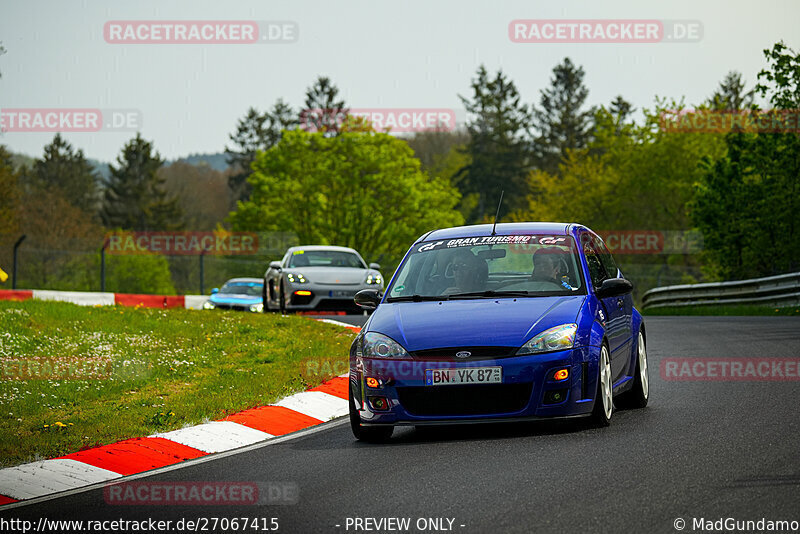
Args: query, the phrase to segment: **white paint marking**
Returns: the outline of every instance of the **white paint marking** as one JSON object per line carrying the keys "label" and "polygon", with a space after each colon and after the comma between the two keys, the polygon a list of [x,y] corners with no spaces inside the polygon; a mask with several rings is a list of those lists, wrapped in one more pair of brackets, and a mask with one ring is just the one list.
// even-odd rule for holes
{"label": "white paint marking", "polygon": [[209,300],[209,296],[195,295],[186,295],[184,298],[184,307],[187,309],[191,309],[202,310],[205,303]]}
{"label": "white paint marking", "polygon": [[230,421],[216,421],[199,425],[164,433],[155,434],[150,437],[158,437],[163,438],[210,453],[220,452],[252,444],[273,437],[273,435]]}
{"label": "white paint marking", "polygon": [[17,499],[26,499],[43,496],[52,493],[81,487],[121,477],[119,473],[96,467],[71,459],[53,459],[21,465],[0,470],[0,494]]}
{"label": "white paint marking", "polygon": [[98,305],[115,305],[115,293],[58,291],[50,290],[33,290],[32,298],[40,300],[70,302],[79,305],[89,306]]}
{"label": "white paint marking", "polygon": [[309,391],[295,394],[278,401],[275,405],[288,408],[323,421],[327,421],[336,417],[347,415],[349,412],[347,400],[323,392],[315,391]]}
{"label": "white paint marking", "polygon": [[317,321],[335,325],[344,327],[349,328],[361,328],[360,326],[329,319],[316,319]]}
{"label": "white paint marking", "polygon": [[[201,457],[124,477],[125,482],[154,476],[211,461],[215,461],[227,457],[278,444],[321,432],[350,423],[345,418],[325,424],[317,425],[286,435],[233,450]],[[103,488],[108,482],[101,482],[89,486],[72,489],[56,494],[50,494],[28,500],[3,505],[0,509],[4,511],[9,509],[29,506]]]}

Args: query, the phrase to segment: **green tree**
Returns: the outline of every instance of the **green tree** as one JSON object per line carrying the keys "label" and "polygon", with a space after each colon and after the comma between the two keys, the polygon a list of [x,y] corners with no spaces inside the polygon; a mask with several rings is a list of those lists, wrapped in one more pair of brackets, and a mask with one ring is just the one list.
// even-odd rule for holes
{"label": "green tree", "polygon": [[568,150],[582,149],[586,147],[591,138],[594,109],[585,109],[585,103],[589,93],[583,81],[585,73],[582,67],[576,66],[567,56],[562,63],[554,67],[550,87],[541,92],[539,107],[533,106],[533,123],[535,135],[533,145],[534,167],[551,174],[558,174],[558,165],[566,156]]}
{"label": "green tree", "polygon": [[230,211],[229,206],[228,175],[224,172],[219,171],[204,163],[195,165],[181,161],[177,161],[158,170],[158,176],[164,179],[164,187],[168,194],[178,199],[179,206],[184,214],[184,221],[187,228],[196,231],[209,231],[214,229],[218,223],[224,220]]}
{"label": "green tree", "polygon": [[138,254],[136,255],[115,255],[106,257],[107,268],[106,283],[107,290],[120,293],[174,295],[176,291],[172,281],[168,262],[166,257],[155,254],[144,255]]}
{"label": "green tree", "polygon": [[520,96],[514,83],[500,69],[492,79],[485,67],[481,65],[471,85],[473,94],[471,99],[458,95],[468,112],[467,127],[470,137],[466,150],[470,160],[458,175],[458,187],[464,195],[473,194],[477,195],[477,206],[469,218],[471,222],[484,220],[488,214],[495,214],[495,204],[499,199],[501,191],[505,191],[504,206],[508,206],[507,211],[517,209],[525,198],[529,155],[525,139],[527,125],[530,121],[530,114],[526,106],[520,102]]}
{"label": "green tree", "polygon": [[12,154],[7,150],[5,146],[0,145],[0,234],[8,234],[11,239],[19,230],[19,204],[21,196],[18,182],[19,178],[18,174],[12,162]]}
{"label": "green tree", "polygon": [[315,82],[307,89],[304,104],[304,109],[300,111],[299,122],[303,128],[310,131],[321,132],[327,136],[338,135],[343,119],[349,112],[344,99],[339,99],[339,89],[328,77],[319,76]]}
{"label": "green tree", "polygon": [[463,220],[454,208],[460,196],[447,180],[429,176],[420,170],[420,165],[405,141],[384,133],[377,133],[362,126],[352,130],[345,125],[338,136],[328,137],[322,132],[312,133],[302,130],[288,131],[277,145],[258,156],[250,180],[254,191],[249,201],[239,203],[237,211],[229,215],[233,228],[242,231],[293,231],[303,244],[331,244],[354,247],[372,261],[380,261],[388,265],[396,264],[412,241],[425,232],[438,227],[460,224]]}
{"label": "green tree", "polygon": [[[469,133],[464,129],[458,129],[454,131],[438,131],[440,130],[418,132],[406,140],[416,156],[420,161],[422,170],[431,176],[447,180],[457,187],[459,185],[460,171],[470,164],[470,156],[467,149],[470,138]],[[478,196],[475,192],[463,194],[457,208],[466,221],[477,209]]]}
{"label": "green tree", "polygon": [[704,171],[700,164],[707,159],[714,161],[724,154],[724,141],[721,135],[698,133],[678,133],[661,130],[658,126],[661,111],[681,107],[678,103],[658,102],[654,110],[645,110],[645,124],[620,123],[617,115],[601,107],[595,115],[595,133],[587,148],[582,150],[569,150],[556,175],[540,171],[531,173],[532,190],[540,193],[531,195],[529,208],[535,217],[550,220],[578,221],[597,229],[632,230],[685,230],[692,227],[685,207],[692,197],[694,183],[702,177]]}
{"label": "green tree", "polygon": [[279,98],[271,109],[264,113],[260,113],[254,107],[249,108],[245,116],[237,122],[236,131],[228,136],[235,146],[231,148],[226,147],[225,151],[228,156],[227,161],[231,169],[229,177],[229,186],[233,203],[249,198],[251,190],[247,179],[252,172],[252,164],[258,152],[266,150],[277,143],[280,139],[283,130],[288,130],[296,128],[298,123],[295,113],[289,105]]}
{"label": "green tree", "polygon": [[44,147],[44,153],[43,158],[35,161],[31,170],[26,175],[26,182],[36,188],[58,191],[60,195],[72,205],[92,216],[97,213],[99,197],[98,178],[93,167],[86,159],[81,149],[75,150],[61,135],[57,133],[50,144]]}
{"label": "green tree", "polygon": [[[704,232],[706,268],[712,277],[720,279],[739,279],[800,270],[800,206],[797,198],[800,187],[800,136],[792,131],[781,133],[731,133],[726,136],[727,155],[708,167],[704,177],[699,181],[691,210],[693,220]],[[777,110],[796,110],[800,105],[800,56],[780,42],[764,52],[769,65],[759,73],[759,83],[755,89]]]}
{"label": "green tree", "polygon": [[632,104],[624,99],[622,95],[618,95],[611,103],[608,111],[614,118],[616,123],[619,125],[627,123],[629,118],[635,110]]}
{"label": "green tree", "polygon": [[754,90],[745,91],[745,83],[742,79],[742,74],[735,71],[730,71],[719,85],[718,88],[707,101],[707,105],[713,110],[733,111],[749,109],[753,105],[754,95]]}
{"label": "green tree", "polygon": [[769,102],[777,109],[800,109],[800,54],[789,48],[782,41],[775,44],[771,50],[763,50],[764,55],[769,63],[769,67],[760,71],[758,75],[759,81],[755,89],[760,95],[768,97]]}
{"label": "green tree", "polygon": [[157,172],[164,162],[158,153],[154,151],[153,145],[138,135],[126,144],[117,158],[117,166],[111,165],[110,170],[111,175],[103,195],[102,220],[107,227],[118,227],[126,230],[143,231],[158,231],[180,229],[182,225],[182,213],[177,200],[166,192],[163,178]]}
{"label": "green tree", "polygon": [[457,129],[453,131],[441,130],[436,129],[417,132],[405,139],[414,152],[415,157],[419,159],[423,170],[428,171],[436,167],[438,163],[450,153],[453,148],[464,148],[468,144],[470,137],[468,132],[463,129]]}

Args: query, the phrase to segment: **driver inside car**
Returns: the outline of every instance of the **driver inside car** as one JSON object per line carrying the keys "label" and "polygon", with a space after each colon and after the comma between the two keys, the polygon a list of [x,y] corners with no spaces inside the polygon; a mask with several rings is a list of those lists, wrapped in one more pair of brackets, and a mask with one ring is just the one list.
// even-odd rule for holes
{"label": "driver inside car", "polygon": [[560,249],[556,247],[549,247],[539,249],[532,254],[533,269],[531,281],[537,283],[535,290],[554,290],[573,289],[568,280],[569,271],[565,257],[565,253]]}
{"label": "driver inside car", "polygon": [[485,261],[477,257],[471,252],[467,250],[458,250],[450,266],[453,272],[454,286],[445,289],[442,294],[446,295],[453,294],[481,291],[485,289],[485,284],[488,273],[488,267]]}

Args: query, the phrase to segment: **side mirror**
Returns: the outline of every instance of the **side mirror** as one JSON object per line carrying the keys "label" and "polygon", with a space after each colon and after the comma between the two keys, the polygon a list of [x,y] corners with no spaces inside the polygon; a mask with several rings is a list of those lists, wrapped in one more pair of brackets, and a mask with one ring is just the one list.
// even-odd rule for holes
{"label": "side mirror", "polygon": [[356,293],[354,297],[354,302],[359,306],[367,310],[372,310],[376,309],[382,297],[381,293],[375,289],[365,289]]}
{"label": "side mirror", "polygon": [[381,268],[380,264],[376,263],[370,263],[369,266],[370,269],[377,270],[379,271]]}
{"label": "side mirror", "polygon": [[604,298],[622,296],[631,293],[633,290],[633,285],[630,281],[623,278],[611,278],[603,281],[600,287],[595,289],[595,293],[598,298]]}
{"label": "side mirror", "polygon": [[279,271],[283,270],[282,269],[281,262],[279,261],[273,261],[269,263],[269,268],[272,269]]}
{"label": "side mirror", "polygon": [[219,292],[219,288],[213,288],[211,291],[211,295],[217,294]]}

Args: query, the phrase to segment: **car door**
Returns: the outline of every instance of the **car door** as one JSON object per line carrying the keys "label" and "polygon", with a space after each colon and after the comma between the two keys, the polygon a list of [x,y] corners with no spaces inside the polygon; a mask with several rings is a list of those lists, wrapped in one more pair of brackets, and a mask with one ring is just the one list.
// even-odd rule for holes
{"label": "car door", "polygon": [[[630,294],[623,297],[608,297],[600,300],[605,317],[605,332],[610,351],[613,382],[619,381],[626,372],[630,358],[625,348],[630,337],[630,315],[626,310],[626,297],[630,300]],[[593,288],[597,290],[605,279],[617,277],[618,270],[614,261],[601,239],[593,234],[586,233],[581,236],[581,240]]]}
{"label": "car door", "polygon": [[[615,305],[619,313],[619,322],[613,326],[618,330],[619,345],[616,366],[612,361],[612,372],[616,381],[627,375],[631,375],[633,371],[629,370],[632,338],[633,302],[633,297],[631,293],[610,299],[609,305]],[[612,255],[603,241],[597,236],[596,243],[602,263],[608,277],[623,277]]]}

